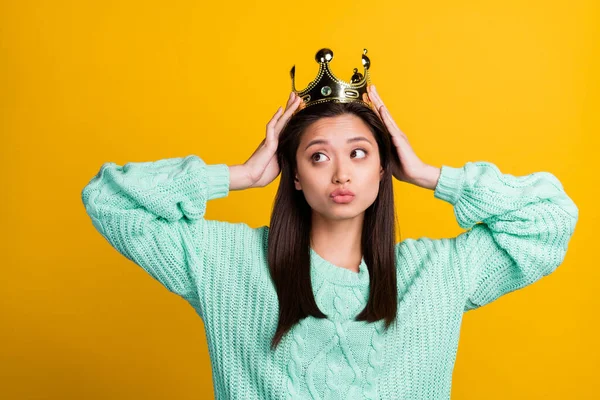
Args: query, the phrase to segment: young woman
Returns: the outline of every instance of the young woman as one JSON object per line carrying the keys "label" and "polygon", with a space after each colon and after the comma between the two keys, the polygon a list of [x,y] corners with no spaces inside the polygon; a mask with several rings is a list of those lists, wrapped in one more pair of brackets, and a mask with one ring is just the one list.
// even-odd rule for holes
{"label": "young woman", "polygon": [[[549,172],[538,172],[520,177],[504,174],[491,162],[467,162],[463,167],[434,167],[419,160],[372,86],[368,88],[373,108],[356,103],[323,103],[300,109],[300,99],[292,92],[285,111],[280,108],[267,125],[266,137],[244,165],[207,164],[196,155],[149,162],[106,164],[82,191],[82,199],[95,227],[119,252],[137,264],[170,290],[187,300],[203,320],[211,359],[215,397],[225,399],[448,399],[463,312],[485,305],[507,293],[523,288],[555,270],[562,262],[578,218],[578,208],[566,194],[559,180]],[[435,197],[452,204],[458,224],[467,230],[455,238],[432,239],[424,237],[395,243],[395,218],[392,178],[432,190]],[[227,196],[229,191],[266,186],[282,173],[269,227],[250,228],[247,224],[204,219],[208,200]]]}

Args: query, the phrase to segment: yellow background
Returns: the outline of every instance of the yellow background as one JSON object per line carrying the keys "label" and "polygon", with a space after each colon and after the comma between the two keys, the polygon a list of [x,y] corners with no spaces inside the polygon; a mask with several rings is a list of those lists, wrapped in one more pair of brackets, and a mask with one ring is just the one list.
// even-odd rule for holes
{"label": "yellow background", "polygon": [[[465,316],[453,379],[452,399],[592,399],[600,390],[598,379],[600,361],[597,233],[598,220],[599,48],[599,6],[597,1],[460,1],[456,2],[336,1],[267,2],[39,1],[0,2],[0,93],[2,248],[0,319],[0,399],[193,399],[213,397],[212,378],[203,325],[192,308],[118,253],[96,232],[81,203],[80,192],[104,162],[126,163],[197,154],[209,163],[243,164],[262,140],[266,123],[290,93],[289,68],[296,63],[298,88],[303,88],[316,74],[315,52],[324,46],[334,50],[333,71],[348,81],[365,47],[372,62],[372,79],[401,129],[407,134],[416,153],[428,164],[461,167],[466,161],[491,160],[504,172],[519,175],[548,170],[559,178],[580,209],[580,218],[565,261],[554,274]],[[395,181],[401,238],[456,236],[460,231],[450,205],[434,198],[431,191]],[[236,192],[210,203],[207,218],[246,222],[254,227],[267,223],[279,178],[267,188]]]}

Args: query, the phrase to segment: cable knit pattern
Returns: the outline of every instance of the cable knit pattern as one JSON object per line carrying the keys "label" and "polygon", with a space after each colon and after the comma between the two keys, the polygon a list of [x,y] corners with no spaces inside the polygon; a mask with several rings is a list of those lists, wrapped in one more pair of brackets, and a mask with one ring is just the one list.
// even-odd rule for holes
{"label": "cable knit pattern", "polygon": [[216,399],[449,399],[453,371],[463,313],[489,303],[503,295],[526,286],[553,272],[563,261],[578,218],[578,208],[566,194],[557,177],[545,171],[519,177],[503,173],[490,162],[468,162],[461,168],[443,166],[433,196],[452,205],[458,225],[466,230],[456,237],[406,239],[396,244],[398,292],[398,320],[385,332],[383,321],[368,323],[353,320],[368,301],[370,277],[368,267],[362,258],[358,273],[333,265],[310,248],[311,282],[318,306],[328,317],[324,319],[305,318],[288,332],[274,352],[268,347],[277,325],[279,306],[267,265],[268,226],[252,228],[246,224],[204,219],[207,201],[229,195],[229,167],[224,164],[208,165],[197,156],[125,164],[105,163],[80,194],[93,225],[114,248],[143,269],[167,289],[185,299],[204,321]]}

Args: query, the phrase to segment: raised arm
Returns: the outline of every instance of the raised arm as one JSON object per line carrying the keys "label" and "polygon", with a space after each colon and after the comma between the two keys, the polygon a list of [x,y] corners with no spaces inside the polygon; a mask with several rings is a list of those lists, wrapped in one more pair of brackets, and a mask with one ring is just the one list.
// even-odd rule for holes
{"label": "raised arm", "polygon": [[559,180],[550,172],[537,172],[521,177],[501,173],[497,166],[489,162],[468,162],[461,168],[442,166],[440,176],[434,191],[434,196],[453,205],[456,219],[459,225],[468,230],[449,241],[452,250],[455,254],[464,284],[465,312],[489,303],[503,295],[529,285],[554,271],[563,261],[578,218],[578,208],[565,192]]}
{"label": "raised arm", "polygon": [[203,289],[207,284],[217,291],[226,289],[228,272],[238,273],[227,268],[242,265],[244,258],[255,256],[263,247],[268,227],[251,228],[246,223],[234,223],[204,219],[207,201],[227,196],[230,190],[239,190],[266,186],[276,178],[280,172],[275,155],[278,144],[278,135],[302,100],[291,92],[285,111],[280,107],[267,125],[266,136],[252,155],[244,164],[231,166],[223,164],[208,165],[196,155],[148,162],[131,162],[121,166],[111,162],[103,164],[97,175],[86,185],[81,194],[83,203],[95,227],[116,250],[140,266],[171,291],[183,297],[201,313]]}
{"label": "raised arm", "polygon": [[[225,237],[237,230],[251,230],[244,224],[233,224],[226,222],[204,220],[207,200],[228,196],[230,181],[230,168],[224,164],[207,165],[199,156],[191,155],[183,158],[173,158],[150,162],[131,162],[121,166],[111,162],[103,164],[98,173],[83,189],[81,195],[84,206],[95,227],[110,244],[123,255],[140,266],[171,291],[183,297],[194,306],[198,306],[198,284],[201,280],[205,262],[199,258],[199,248],[210,243],[208,235],[221,235]],[[218,244],[222,251],[226,251],[227,241],[210,241],[211,245]]]}

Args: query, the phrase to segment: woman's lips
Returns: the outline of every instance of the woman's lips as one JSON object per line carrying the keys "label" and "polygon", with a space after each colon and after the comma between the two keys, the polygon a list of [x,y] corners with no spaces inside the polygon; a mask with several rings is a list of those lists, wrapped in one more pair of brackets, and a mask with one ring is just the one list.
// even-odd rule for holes
{"label": "woman's lips", "polygon": [[352,201],[354,197],[354,193],[348,189],[335,189],[330,195],[330,196],[334,202],[342,204],[344,203],[348,203]]}
{"label": "woman's lips", "polygon": [[347,195],[355,196],[354,195],[354,193],[348,189],[337,189],[332,192],[331,192],[330,196]]}
{"label": "woman's lips", "polygon": [[331,196],[332,200],[337,203],[339,204],[343,204],[351,202],[354,198],[354,195],[338,195],[336,196]]}

